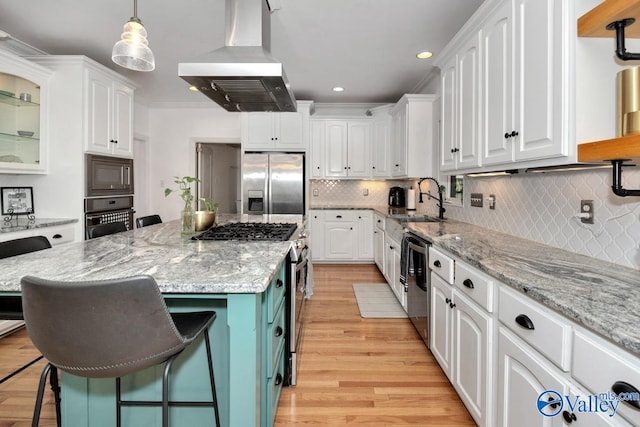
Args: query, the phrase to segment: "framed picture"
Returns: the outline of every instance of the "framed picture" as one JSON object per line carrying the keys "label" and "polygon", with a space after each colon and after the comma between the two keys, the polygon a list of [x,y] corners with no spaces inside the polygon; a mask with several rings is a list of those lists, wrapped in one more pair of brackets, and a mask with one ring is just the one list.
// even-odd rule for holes
{"label": "framed picture", "polygon": [[33,198],[33,187],[0,187],[1,199],[2,215],[28,215],[34,213]]}

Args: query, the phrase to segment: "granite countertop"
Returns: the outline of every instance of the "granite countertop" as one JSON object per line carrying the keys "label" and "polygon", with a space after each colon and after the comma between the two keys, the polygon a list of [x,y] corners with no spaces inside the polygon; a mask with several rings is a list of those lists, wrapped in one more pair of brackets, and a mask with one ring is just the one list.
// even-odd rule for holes
{"label": "granite countertop", "polygon": [[[63,225],[78,222],[78,219],[50,218],[37,218],[33,220],[29,220],[26,216],[14,219],[13,223],[8,223],[3,221],[0,227],[0,233],[6,233],[22,231],[31,229],[49,227]],[[19,225],[15,225],[16,222]]]}
{"label": "granite countertop", "polygon": [[[20,278],[28,274],[54,280],[95,280],[130,276],[140,274],[148,274],[154,277],[163,293],[260,293],[265,291],[292,247],[290,242],[195,241],[179,234],[180,221],[171,221],[164,223],[86,241],[68,244],[46,250],[0,260],[0,292],[15,292],[20,290]],[[278,221],[273,217],[258,217],[242,218],[238,215],[220,215],[220,222],[239,221],[251,222]],[[283,216],[279,222],[299,222]]]}
{"label": "granite countertop", "polygon": [[633,353],[640,355],[640,272],[636,270],[491,230],[455,221],[448,220],[444,222],[418,223],[405,223],[406,228],[431,242],[434,247],[442,249],[458,257],[465,262],[523,293],[580,324],[610,339]]}

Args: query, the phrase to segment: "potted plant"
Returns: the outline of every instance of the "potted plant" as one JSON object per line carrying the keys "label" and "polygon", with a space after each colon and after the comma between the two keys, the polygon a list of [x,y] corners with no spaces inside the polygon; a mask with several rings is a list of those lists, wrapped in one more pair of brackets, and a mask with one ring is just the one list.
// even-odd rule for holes
{"label": "potted plant", "polygon": [[207,198],[202,197],[198,199],[201,205],[204,209],[195,211],[195,231],[203,231],[215,226],[216,222],[216,216],[219,206],[218,202],[213,202],[212,200]]}
{"label": "potted plant", "polygon": [[180,196],[185,204],[180,216],[181,222],[181,234],[189,235],[195,233],[195,217],[193,203],[194,197],[191,188],[191,184],[198,181],[198,178],[187,176],[181,177],[175,176],[174,183],[178,184],[178,189],[165,188],[164,192],[165,197],[174,192],[179,192]]}

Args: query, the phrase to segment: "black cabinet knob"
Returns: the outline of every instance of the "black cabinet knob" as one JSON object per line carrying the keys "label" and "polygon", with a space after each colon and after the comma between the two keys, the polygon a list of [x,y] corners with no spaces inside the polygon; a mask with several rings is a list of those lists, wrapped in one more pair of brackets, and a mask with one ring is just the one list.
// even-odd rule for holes
{"label": "black cabinet knob", "polygon": [[529,330],[534,330],[535,328],[533,323],[531,320],[528,316],[524,314],[519,314],[515,319],[516,323],[522,327]]}
{"label": "black cabinet knob", "polygon": [[577,418],[575,414],[564,410],[562,414],[564,419],[567,424],[571,424],[572,422],[577,420]]}
{"label": "black cabinet knob", "polygon": [[454,309],[453,308],[457,305],[454,303],[449,303],[450,308]]}
{"label": "black cabinet knob", "polygon": [[504,134],[504,138],[507,139],[511,137],[510,132],[509,134],[508,132]]}
{"label": "black cabinet knob", "polygon": [[274,335],[275,337],[279,337],[283,335],[283,331],[284,332],[282,327],[278,326],[274,331]]}
{"label": "black cabinet knob", "polygon": [[445,301],[448,305],[451,301],[451,299],[450,298],[446,298]]}
{"label": "black cabinet knob", "polygon": [[514,130],[515,131],[512,131],[510,136],[513,137],[515,137],[519,135],[519,133],[518,132]]}
{"label": "black cabinet knob", "polygon": [[282,384],[283,378],[283,377],[279,372],[276,376],[275,381],[275,385],[278,386],[281,384]]}
{"label": "black cabinet knob", "polygon": [[437,267],[438,268],[442,267],[441,266],[441,262],[439,260],[435,260],[433,264],[433,266]]}
{"label": "black cabinet knob", "polygon": [[281,279],[277,279],[276,284],[276,288],[281,288],[283,285],[284,284],[282,280]]}

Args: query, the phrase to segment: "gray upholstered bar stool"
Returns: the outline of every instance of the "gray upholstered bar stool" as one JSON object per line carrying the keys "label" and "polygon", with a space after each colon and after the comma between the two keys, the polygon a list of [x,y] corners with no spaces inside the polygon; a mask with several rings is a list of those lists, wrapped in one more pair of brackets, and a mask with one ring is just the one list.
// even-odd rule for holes
{"label": "gray upholstered bar stool", "polygon": [[88,226],[86,229],[85,236],[87,240],[92,239],[103,236],[117,233],[127,231],[127,225],[123,222],[114,222],[112,223],[105,223],[92,226]]}
{"label": "gray upholstered bar stool", "polygon": [[[155,280],[150,276],[142,275],[133,277],[96,281],[67,282],[47,280],[26,275],[21,281],[24,316],[28,332],[34,344],[49,362],[44,369],[40,380],[32,426],[38,426],[45,381],[48,371],[61,370],[77,376],[89,378],[116,378],[117,427],[121,425],[121,406],[162,406],[162,426],[167,427],[169,418],[169,406],[213,407],[216,427],[220,425],[208,328],[217,315],[214,311],[206,311],[183,313],[169,313]],[[183,350],[201,334],[204,338],[212,397],[211,401],[203,402],[169,401],[168,378],[173,363]],[[165,362],[162,380],[162,401],[122,401],[121,395],[120,377]]]}
{"label": "gray upholstered bar stool", "polygon": [[161,217],[156,214],[152,214],[154,215],[150,215],[136,218],[136,228],[140,228],[156,224],[158,224],[162,223]]}

